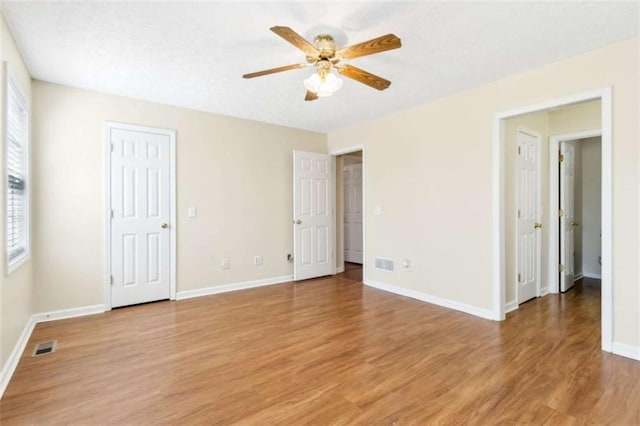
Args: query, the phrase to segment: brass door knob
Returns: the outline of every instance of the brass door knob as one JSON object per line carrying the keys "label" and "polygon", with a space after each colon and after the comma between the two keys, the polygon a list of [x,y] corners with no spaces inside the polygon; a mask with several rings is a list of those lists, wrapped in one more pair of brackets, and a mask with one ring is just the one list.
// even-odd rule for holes
{"label": "brass door knob", "polygon": [[573,221],[572,220],[571,225],[575,227],[579,226],[579,223],[575,221]]}
{"label": "brass door knob", "polygon": [[535,229],[542,228],[542,224],[540,223],[535,223],[534,226]]}
{"label": "brass door knob", "polygon": [[302,224],[302,221],[299,219],[294,222],[294,223],[298,225]]}
{"label": "brass door knob", "polygon": [[161,226],[161,228],[166,229],[169,227],[168,223],[162,223]]}

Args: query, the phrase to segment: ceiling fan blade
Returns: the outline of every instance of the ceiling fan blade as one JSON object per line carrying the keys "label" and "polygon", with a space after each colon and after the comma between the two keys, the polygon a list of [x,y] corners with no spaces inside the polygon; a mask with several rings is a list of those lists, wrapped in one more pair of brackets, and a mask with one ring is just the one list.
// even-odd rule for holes
{"label": "ceiling fan blade", "polygon": [[353,66],[347,65],[341,66],[343,67],[336,68],[339,73],[344,76],[355,80],[378,90],[382,90],[386,89],[390,86],[391,82],[387,80],[363,70]]}
{"label": "ceiling fan blade", "polygon": [[291,70],[298,69],[305,67],[307,65],[301,64],[292,64],[294,65],[289,65],[265,70],[252,73],[246,74],[241,77],[248,79],[262,76],[275,73]]}
{"label": "ceiling fan blade", "polygon": [[314,56],[318,54],[318,50],[309,42],[290,28],[281,26],[275,26],[269,29],[296,47],[304,52],[309,56]]}
{"label": "ceiling fan blade", "polygon": [[305,97],[305,101],[310,101],[317,100],[318,98],[317,94],[313,92],[309,91],[307,91]]}
{"label": "ceiling fan blade", "polygon": [[393,34],[388,34],[383,36],[364,42],[343,48],[336,53],[344,59],[353,59],[359,57],[378,53],[389,50],[395,49],[401,47],[401,40]]}

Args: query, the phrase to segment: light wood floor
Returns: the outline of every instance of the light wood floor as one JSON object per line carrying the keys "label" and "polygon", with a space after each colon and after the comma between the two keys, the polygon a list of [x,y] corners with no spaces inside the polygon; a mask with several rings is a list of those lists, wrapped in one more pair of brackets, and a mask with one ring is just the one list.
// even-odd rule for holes
{"label": "light wood floor", "polygon": [[640,362],[600,352],[599,313],[599,287],[588,281],[564,295],[544,297],[525,304],[504,322],[497,323],[362,286],[344,278],[333,277],[294,284],[285,284],[176,302],[164,302],[126,308],[98,315],[37,325],[27,350],[37,342],[58,338],[59,345],[57,353],[36,358],[24,355],[0,405],[1,424],[232,424],[482,424],[640,424]]}

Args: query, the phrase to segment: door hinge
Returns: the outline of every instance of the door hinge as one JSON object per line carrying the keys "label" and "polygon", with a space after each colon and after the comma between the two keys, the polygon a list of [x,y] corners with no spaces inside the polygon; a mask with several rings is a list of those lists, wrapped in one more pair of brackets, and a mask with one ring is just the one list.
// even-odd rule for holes
{"label": "door hinge", "polygon": [[560,264],[559,265],[559,271],[562,272],[564,271],[564,265]]}
{"label": "door hinge", "polygon": [[521,273],[518,273],[518,281],[519,283],[523,281],[522,280]]}
{"label": "door hinge", "polygon": [[563,154],[559,153],[558,157],[558,161],[561,162],[565,161],[564,160],[564,158]]}
{"label": "door hinge", "polygon": [[110,152],[114,152],[114,145],[115,145],[114,143],[110,143]]}
{"label": "door hinge", "polygon": [[517,217],[520,218],[521,218],[521,211],[519,208],[517,211]]}
{"label": "door hinge", "polygon": [[522,154],[521,153],[521,146],[518,146],[518,155]]}
{"label": "door hinge", "polygon": [[114,216],[114,211],[112,208],[110,212],[110,216],[113,220]]}
{"label": "door hinge", "polygon": [[559,217],[564,217],[564,211],[561,209],[559,209],[558,214]]}
{"label": "door hinge", "polygon": [[114,283],[114,279],[113,275],[110,275],[110,285],[113,285]]}

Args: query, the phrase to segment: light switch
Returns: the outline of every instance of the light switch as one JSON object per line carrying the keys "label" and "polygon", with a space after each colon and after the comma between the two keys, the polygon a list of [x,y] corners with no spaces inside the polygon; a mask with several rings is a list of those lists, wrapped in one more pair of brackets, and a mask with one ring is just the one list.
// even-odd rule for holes
{"label": "light switch", "polygon": [[189,207],[188,210],[188,217],[192,218],[197,216],[197,209],[194,207]]}
{"label": "light switch", "polygon": [[376,206],[375,208],[374,206],[373,214],[376,216],[381,216],[382,214],[382,207],[378,206]]}

